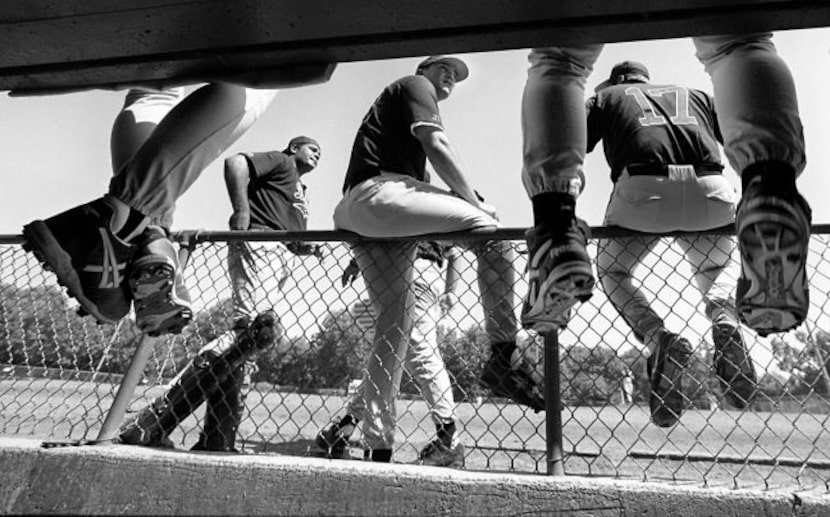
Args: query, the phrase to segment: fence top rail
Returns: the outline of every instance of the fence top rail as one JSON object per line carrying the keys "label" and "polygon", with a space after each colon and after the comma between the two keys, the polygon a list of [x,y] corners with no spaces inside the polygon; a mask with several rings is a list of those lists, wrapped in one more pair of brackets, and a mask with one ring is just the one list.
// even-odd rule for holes
{"label": "fence top rail", "polygon": [[[267,230],[255,230],[239,231],[185,230],[172,232],[171,240],[187,245],[209,242],[276,241],[281,242],[292,241],[339,242],[352,243],[366,241],[397,242],[431,240],[459,242],[489,240],[524,240],[527,228],[513,228],[482,230],[427,234],[392,238],[374,239],[365,238],[352,232],[340,230],[313,230],[298,232]],[[618,227],[600,226],[591,227],[591,239],[636,237],[646,235],[668,237],[687,235],[735,235],[735,230],[733,225],[704,231],[688,232],[681,231],[662,233],[644,233]],[[24,243],[22,235],[0,234],[0,245],[18,245]],[[811,234],[815,235],[830,234],[830,224],[811,225]]]}

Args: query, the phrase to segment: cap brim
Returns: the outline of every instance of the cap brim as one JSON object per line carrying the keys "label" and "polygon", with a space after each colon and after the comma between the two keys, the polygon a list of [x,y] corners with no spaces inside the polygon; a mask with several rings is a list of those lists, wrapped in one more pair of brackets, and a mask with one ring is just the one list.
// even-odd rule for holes
{"label": "cap brim", "polygon": [[450,66],[452,66],[456,73],[456,81],[459,82],[465,80],[469,75],[469,70],[466,64],[461,60],[457,58],[451,57],[447,57],[442,60],[447,62]]}
{"label": "cap brim", "polygon": [[433,56],[418,65],[417,71],[419,72],[425,68],[434,64],[441,63],[453,69],[456,77],[456,83],[465,80],[469,75],[469,70],[466,64],[461,59],[449,56],[441,56],[439,57]]}
{"label": "cap brim", "polygon": [[464,80],[468,77],[469,73],[468,67],[461,59],[448,56],[443,56],[439,58],[428,62],[428,64],[419,66],[419,70],[430,65],[441,63],[453,69],[456,77],[456,83]]}

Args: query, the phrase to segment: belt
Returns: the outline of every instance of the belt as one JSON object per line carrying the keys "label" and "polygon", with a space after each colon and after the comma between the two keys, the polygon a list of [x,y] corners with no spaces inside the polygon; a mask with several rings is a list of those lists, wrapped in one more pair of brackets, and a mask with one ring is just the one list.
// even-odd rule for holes
{"label": "belt", "polygon": [[[630,176],[662,176],[669,177],[669,167],[682,167],[686,165],[653,164],[634,164],[626,166],[626,170]],[[695,170],[695,174],[699,177],[705,176],[722,175],[723,166],[715,164],[699,164],[693,166]]]}

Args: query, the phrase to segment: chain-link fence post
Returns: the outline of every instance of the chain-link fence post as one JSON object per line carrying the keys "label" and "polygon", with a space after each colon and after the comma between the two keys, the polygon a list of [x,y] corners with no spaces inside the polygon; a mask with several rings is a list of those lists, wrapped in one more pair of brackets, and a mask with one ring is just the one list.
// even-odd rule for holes
{"label": "chain-link fence post", "polygon": [[564,463],[562,430],[559,355],[558,331],[552,330],[544,334],[544,360],[546,427],[546,443],[547,475],[564,476]]}

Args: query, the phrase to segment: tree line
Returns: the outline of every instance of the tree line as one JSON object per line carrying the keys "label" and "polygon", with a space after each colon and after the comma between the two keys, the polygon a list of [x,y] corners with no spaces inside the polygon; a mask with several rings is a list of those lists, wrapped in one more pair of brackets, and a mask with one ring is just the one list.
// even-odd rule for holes
{"label": "tree line", "polygon": [[[37,368],[120,374],[126,370],[140,335],[132,320],[125,319],[118,326],[108,325],[98,326],[89,318],[80,318],[68,307],[66,298],[57,286],[22,288],[0,284],[0,363]],[[371,346],[349,311],[343,308],[326,316],[319,330],[312,334],[284,338],[275,346],[259,354],[253,380],[298,390],[345,389],[351,380],[360,378]],[[570,405],[602,405],[621,402],[623,381],[627,375],[633,377],[633,402],[646,404],[650,388],[644,358],[640,347],[633,347],[620,354],[606,345],[586,346],[579,343],[562,343],[560,355],[561,392],[564,403]],[[794,346],[779,338],[772,339],[774,358],[779,369],[789,375],[786,380],[763,374],[758,388],[767,400],[788,396],[827,396],[830,383],[827,361],[830,356],[830,335],[824,332],[812,334],[800,331],[793,334],[799,346]],[[453,384],[456,401],[469,401],[487,395],[476,380],[490,351],[484,329],[473,326],[465,329],[440,329],[439,345]],[[198,314],[180,337],[166,340],[145,373],[149,378],[171,379],[203,345],[229,330],[232,311],[230,300],[224,300]],[[712,372],[712,347],[704,341],[699,344],[687,373],[685,387],[692,406],[707,408],[719,395],[718,383]],[[405,373],[401,388],[402,393],[418,395],[417,385]],[[541,364],[527,356],[527,366],[542,380]]]}

